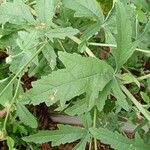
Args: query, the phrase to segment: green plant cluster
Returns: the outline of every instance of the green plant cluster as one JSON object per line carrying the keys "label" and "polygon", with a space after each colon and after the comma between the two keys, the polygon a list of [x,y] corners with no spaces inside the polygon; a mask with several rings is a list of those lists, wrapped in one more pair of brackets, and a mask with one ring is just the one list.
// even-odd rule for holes
{"label": "green plant cluster", "polygon": [[[97,150],[98,142],[110,145],[113,148],[119,150],[150,150],[150,100],[149,96],[150,92],[150,77],[149,70],[144,68],[143,64],[149,61],[150,51],[150,2],[147,0],[106,0],[102,1],[90,0],[2,0],[0,4],[0,52],[4,52],[9,56],[4,60],[0,60],[0,112],[6,111],[5,115],[0,117],[0,140],[7,143],[9,150],[13,150],[22,144],[28,149],[40,149],[40,144],[48,142],[51,142],[53,146],[79,141],[73,150],[85,150],[87,143],[90,149],[93,142],[95,150]],[[80,118],[83,126],[79,127],[70,125],[59,124],[57,130],[40,130],[38,116],[33,112],[28,111],[29,106],[35,107],[44,102],[51,111],[55,109],[55,113],[61,113]],[[26,72],[30,77],[34,77],[38,80],[32,82],[32,87],[29,91],[23,84],[22,78]],[[122,123],[129,123],[135,127],[132,133],[135,138],[129,139],[122,128]],[[141,89],[144,84],[144,90]]]}

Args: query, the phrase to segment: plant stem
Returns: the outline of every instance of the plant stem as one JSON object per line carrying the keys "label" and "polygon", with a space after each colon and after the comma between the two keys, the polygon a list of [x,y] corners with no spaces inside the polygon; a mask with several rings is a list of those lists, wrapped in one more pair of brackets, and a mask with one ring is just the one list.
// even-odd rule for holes
{"label": "plant stem", "polygon": [[[118,46],[114,44],[110,44],[100,43],[88,43],[89,45],[96,46],[108,47],[112,47],[116,48]],[[145,53],[150,54],[150,50],[146,50],[138,48],[137,48],[134,50]]]}
{"label": "plant stem", "polygon": [[[94,112],[93,123],[93,127],[96,128],[96,123],[97,113],[97,109],[95,107]],[[94,136],[94,146],[95,150],[97,150],[97,140]]]}
{"label": "plant stem", "polygon": [[59,39],[58,42],[63,51],[66,52],[66,51],[61,41]]}
{"label": "plant stem", "polygon": [[143,107],[135,98],[128,90],[125,86],[121,85],[121,87],[124,92],[131,100],[134,104],[145,117],[149,122],[150,120],[150,114],[147,110],[146,111]]}
{"label": "plant stem", "polygon": [[0,98],[2,95],[13,82],[21,73],[32,61],[41,51],[44,47],[45,47],[46,43],[40,47],[32,57],[27,63],[23,66],[22,67],[15,75],[7,85],[2,91],[0,94]]}
{"label": "plant stem", "polygon": [[[150,78],[150,74],[145,75],[140,77],[135,78],[139,81],[143,81],[142,80]],[[121,82],[124,84],[128,84],[132,83],[132,81],[128,82],[124,81]]]}
{"label": "plant stem", "polygon": [[17,95],[18,91],[21,78],[21,76],[20,76],[17,83],[16,88],[14,95],[10,104],[7,108],[7,111],[6,116],[4,121],[3,130],[6,134],[6,126],[9,115],[9,114],[11,110],[11,108],[15,102]]}
{"label": "plant stem", "polygon": [[92,137],[90,140],[89,146],[89,150],[93,149],[92,148]]}
{"label": "plant stem", "polygon": [[150,74],[148,74],[137,78],[137,80],[141,81],[142,80],[150,78]]}
{"label": "plant stem", "polygon": [[116,48],[117,46],[113,44],[100,43],[88,43],[89,45],[94,46],[109,47],[113,47]]}

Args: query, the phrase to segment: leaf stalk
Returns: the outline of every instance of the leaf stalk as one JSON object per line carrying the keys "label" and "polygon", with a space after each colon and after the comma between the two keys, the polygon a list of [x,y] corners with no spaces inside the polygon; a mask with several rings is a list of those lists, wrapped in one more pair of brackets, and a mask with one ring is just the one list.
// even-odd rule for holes
{"label": "leaf stalk", "polygon": [[[117,47],[117,45],[113,44],[97,43],[93,43],[91,42],[87,44],[90,44],[88,45],[95,46],[108,47],[118,48]],[[146,50],[138,48],[137,48],[134,50],[145,53],[150,54],[150,50]]]}

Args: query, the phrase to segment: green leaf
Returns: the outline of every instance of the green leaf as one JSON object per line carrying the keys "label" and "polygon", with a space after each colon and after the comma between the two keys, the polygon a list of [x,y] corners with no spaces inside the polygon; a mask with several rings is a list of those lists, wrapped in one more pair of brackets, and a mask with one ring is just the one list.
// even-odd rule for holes
{"label": "green leaf", "polygon": [[112,90],[114,95],[117,99],[118,104],[123,108],[128,111],[129,109],[129,105],[126,99],[126,97],[122,91],[118,82],[115,78],[114,78],[112,86]]}
{"label": "green leaf", "polygon": [[139,144],[139,140],[137,141],[133,139],[129,139],[118,133],[117,132],[115,133],[107,129],[101,128],[97,129],[95,128],[91,128],[90,131],[93,136],[98,139],[102,142],[106,144],[110,144],[112,148],[120,150],[149,150],[149,146],[146,146],[143,141],[143,143],[140,142]]}
{"label": "green leaf", "polygon": [[7,137],[7,145],[9,149],[10,150],[14,150],[14,141],[11,137]]}
{"label": "green leaf", "polygon": [[[96,92],[101,91],[105,86],[112,78],[113,74],[113,69],[106,63],[105,62],[92,57],[86,58],[76,54],[71,54],[64,52],[59,52],[59,57],[61,61],[62,61],[66,68],[67,69],[61,69],[57,71],[55,71],[51,74],[47,76],[43,77],[39,80],[33,83],[33,89],[32,89],[26,93],[24,98],[28,101],[29,99],[32,104],[36,105],[40,103],[45,102],[50,105],[57,102],[59,99],[62,106],[63,105],[64,105],[66,101],[67,101],[86,92],[89,88],[89,86],[93,93],[95,89],[92,90],[95,86],[94,84],[100,83],[99,84],[99,89],[96,90]],[[94,81],[98,81],[97,83]]]}
{"label": "green leaf", "polygon": [[84,131],[85,130],[79,127],[75,127],[68,125],[58,125],[59,130],[50,131],[46,130],[48,131],[40,131],[36,134],[28,136],[23,138],[24,141],[28,142],[32,142],[42,144],[40,143],[50,142],[50,141],[52,142],[52,146],[56,146],[62,144],[70,143],[75,141],[79,139],[83,136]]}
{"label": "green leaf", "polygon": [[116,45],[116,41],[115,38],[111,32],[111,30],[107,27],[104,28],[105,32],[105,37],[106,43],[112,44]]}
{"label": "green leaf", "polygon": [[63,0],[63,4],[66,5],[64,6],[75,11],[75,15],[73,16],[78,17],[92,17],[101,22],[103,22],[104,18],[103,14],[102,13],[101,9],[99,5],[96,1],[96,0],[72,0],[74,1],[70,0]]}
{"label": "green leaf", "polygon": [[39,24],[40,23],[44,23],[48,25],[50,25],[52,22],[53,17],[55,13],[55,5],[54,5],[56,0],[37,0],[37,3],[35,7],[36,14],[37,18],[36,18]]}
{"label": "green leaf", "polygon": [[80,118],[81,122],[86,129],[89,129],[92,125],[93,124],[92,117],[90,111],[88,112],[81,115],[80,114]]}
{"label": "green leaf", "polygon": [[89,108],[88,107],[88,101],[85,97],[85,99],[81,99],[76,101],[76,102],[73,103],[73,106],[69,106],[65,111],[65,113],[66,113],[72,116],[78,115],[78,116],[86,112],[88,112]]}
{"label": "green leaf", "polygon": [[18,22],[23,22],[23,20],[27,21],[28,23],[33,24],[35,23],[35,20],[32,15],[27,5],[24,4],[22,0],[14,0],[14,2],[6,2],[1,4],[0,9],[0,24],[3,24],[7,22],[18,24]]}
{"label": "green leaf", "polygon": [[46,33],[46,36],[51,39],[55,38],[64,39],[67,37],[73,36],[74,35],[78,33],[79,31],[78,30],[71,27],[67,27],[65,28],[59,28],[53,29]]}
{"label": "green leaf", "polygon": [[[12,56],[12,61],[10,66],[10,70],[14,73],[15,73],[20,70],[20,68],[30,60],[34,53],[36,53],[37,49],[37,47],[36,47],[38,44],[39,43],[38,38],[39,36],[37,31],[35,30],[34,30],[30,32],[29,33],[24,31],[21,31],[17,34],[19,34],[19,36],[17,40],[17,45],[18,45],[20,49],[14,49],[14,55],[10,55],[10,59]],[[33,61],[37,66],[38,64],[38,57],[36,57]]]}
{"label": "green leaf", "polygon": [[140,92],[140,94],[142,98],[144,101],[145,102],[147,103],[150,108],[150,99],[148,95],[146,94],[148,93]]}
{"label": "green leaf", "polygon": [[16,112],[20,120],[25,124],[33,128],[37,128],[38,124],[36,119],[29,111],[22,103],[17,103],[17,112]]}
{"label": "green leaf", "polygon": [[133,83],[131,82],[135,83],[140,89],[140,84],[136,77],[135,77],[130,73],[123,73],[125,74],[121,74],[123,75],[121,76],[124,84]]}
{"label": "green leaf", "polygon": [[87,28],[83,33],[81,37],[81,40],[86,40],[90,38],[97,32],[100,30],[100,24],[101,26],[100,22],[97,22],[93,24],[87,27]]}
{"label": "green leaf", "polygon": [[48,63],[52,70],[54,70],[56,66],[56,60],[57,56],[53,48],[50,44],[49,45],[48,43],[42,51],[43,54],[46,59],[47,59]]}
{"label": "green leaf", "polygon": [[116,4],[116,17],[117,29],[117,33],[116,37],[117,47],[116,49],[112,49],[112,53],[114,56],[116,61],[117,67],[118,70],[128,59],[133,53],[134,52],[136,47],[135,44],[132,43],[132,31],[131,22],[129,18],[128,19],[128,15],[124,6],[120,1],[117,1]]}
{"label": "green leaf", "polygon": [[85,150],[86,148],[87,141],[88,143],[90,140],[90,135],[88,130],[85,130],[83,134],[83,136],[81,140],[73,149],[74,150]]}
{"label": "green leaf", "polygon": [[10,137],[7,137],[7,145],[9,149],[10,150],[16,150],[14,148],[15,144],[14,140]]}
{"label": "green leaf", "polygon": [[110,81],[99,94],[98,98],[96,100],[96,104],[97,108],[99,111],[100,113],[102,111],[105,105],[105,101],[107,100],[107,96],[108,96],[111,90],[112,84],[112,82]]}
{"label": "green leaf", "polygon": [[[7,105],[8,104],[9,104],[13,97],[13,84],[11,84],[7,89],[0,97],[0,104],[6,107]],[[2,92],[5,87],[6,87],[9,82],[10,82],[11,78],[5,78],[7,79],[0,80],[0,94]]]}

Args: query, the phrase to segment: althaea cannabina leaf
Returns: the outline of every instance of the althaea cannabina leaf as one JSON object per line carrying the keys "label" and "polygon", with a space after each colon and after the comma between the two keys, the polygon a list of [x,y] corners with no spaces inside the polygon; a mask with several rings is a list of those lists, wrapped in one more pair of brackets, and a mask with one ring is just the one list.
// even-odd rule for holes
{"label": "althaea cannabina leaf", "polygon": [[104,17],[101,9],[99,4],[98,4],[96,0],[64,0],[62,1],[65,6],[66,7],[75,11],[75,17],[92,17],[96,19],[98,21],[102,22],[104,21]]}
{"label": "althaea cannabina leaf", "polygon": [[[97,92],[101,91],[105,86],[112,78],[114,70],[106,63],[105,62],[98,59],[92,57],[86,58],[81,56],[77,54],[71,54],[63,52],[59,52],[59,57],[61,61],[62,61],[66,68],[67,69],[62,69],[55,71],[51,74],[47,76],[42,77],[41,79],[33,83],[33,89],[32,89],[25,94],[25,99],[29,101],[33,104],[36,105],[40,103],[45,102],[49,105],[55,103],[59,100],[62,105],[64,105],[66,101],[70,100],[71,99],[88,91],[90,91],[87,89],[91,89],[92,92],[95,92],[95,85],[95,84],[99,85],[98,88],[99,88],[96,92]],[[97,94],[99,93],[95,94],[93,95],[99,95]],[[88,95],[89,97],[89,92]]]}
{"label": "althaea cannabina leaf", "polygon": [[28,136],[23,138],[24,141],[29,142],[39,143],[43,143],[47,142],[52,141],[52,145],[55,146],[62,144],[70,143],[79,139],[83,136],[84,132],[84,129],[79,127],[75,127],[68,125],[58,125],[59,130],[51,131],[40,131],[36,134]]}
{"label": "althaea cannabina leaf", "polygon": [[133,53],[135,49],[136,46],[137,45],[132,43],[132,31],[131,22],[129,18],[125,8],[123,4],[119,1],[117,1],[116,4],[116,19],[117,29],[117,33],[116,37],[117,47],[116,49],[112,49],[112,53],[114,56],[116,60],[117,68],[118,69],[124,64]]}

